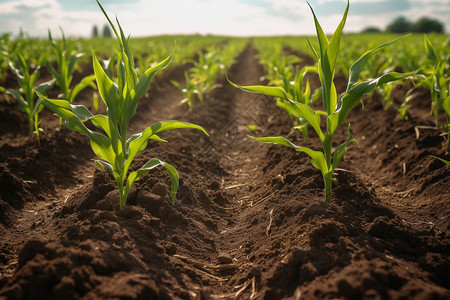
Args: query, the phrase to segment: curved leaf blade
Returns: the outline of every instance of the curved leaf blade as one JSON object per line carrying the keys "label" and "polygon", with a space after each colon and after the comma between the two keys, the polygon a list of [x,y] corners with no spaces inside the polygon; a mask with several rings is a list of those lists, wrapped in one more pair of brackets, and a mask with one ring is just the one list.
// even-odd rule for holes
{"label": "curved leaf blade", "polygon": [[305,153],[309,155],[312,161],[313,166],[320,170],[323,176],[329,172],[324,154],[322,152],[310,149],[311,148],[297,146],[285,138],[281,136],[267,137],[260,137],[262,138],[254,137],[249,135],[249,137],[260,142],[267,143],[271,143],[278,144],[293,148],[297,151]]}
{"label": "curved leaf blade", "polygon": [[278,87],[266,86],[259,85],[245,86],[238,85],[229,80],[228,76],[226,76],[227,79],[230,84],[235,87],[248,92],[263,94],[269,96],[277,97],[286,100],[290,100],[283,88]]}
{"label": "curved leaf blade", "polygon": [[[201,131],[208,135],[208,133],[200,126],[195,124],[173,120],[163,121],[154,123],[139,134],[135,134],[127,140],[126,144],[125,155],[126,153],[125,171],[127,171],[130,166],[133,159],[140,151],[144,150],[146,146],[149,139],[152,139],[152,136],[160,132],[173,129],[178,129],[185,128],[196,129]],[[161,140],[158,136],[154,140]]]}

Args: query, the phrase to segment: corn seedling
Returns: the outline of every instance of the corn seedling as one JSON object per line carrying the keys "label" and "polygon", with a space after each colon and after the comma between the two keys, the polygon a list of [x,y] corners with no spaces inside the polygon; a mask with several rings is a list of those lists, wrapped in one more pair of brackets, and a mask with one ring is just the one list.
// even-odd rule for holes
{"label": "corn seedling", "polygon": [[269,80],[269,85],[274,86],[278,86],[285,87],[290,84],[290,78],[294,77],[295,69],[295,64],[301,62],[301,59],[294,55],[284,55],[283,50],[280,44],[276,44],[272,46],[264,45],[264,47],[260,47],[258,48],[260,52],[259,57],[260,64],[264,65],[267,75],[263,79]]}
{"label": "corn seedling", "polygon": [[203,101],[205,93],[218,86],[214,85],[215,79],[220,69],[218,64],[216,62],[216,57],[215,53],[211,51],[205,54],[199,50],[198,55],[198,61],[192,60],[190,61],[194,66],[190,68],[189,73],[185,73],[185,86],[183,89],[178,82],[172,81],[172,83],[180,90],[184,97],[182,103],[186,102],[191,110],[196,99]]}
{"label": "corn seedling", "polygon": [[11,43],[10,40],[10,34],[3,34],[0,38],[0,82],[7,78],[6,77],[8,66],[8,62],[6,58],[8,57],[9,53],[8,49],[9,49]]}
{"label": "corn seedling", "polygon": [[445,60],[441,59],[441,56],[437,54],[432,44],[426,35],[424,37],[424,44],[430,58],[432,59],[433,65],[430,76],[430,80],[428,81],[431,92],[433,112],[435,120],[436,126],[439,127],[438,116],[440,110],[444,111],[447,123],[443,126],[447,131],[447,150],[450,150],[450,78],[448,74],[448,64]]}
{"label": "corn seedling", "polygon": [[[302,60],[294,55],[283,56],[282,48],[278,43],[276,46],[260,45],[260,62],[265,68],[268,74],[262,78],[270,80],[267,85],[279,87],[285,90],[289,98],[295,102],[299,102],[311,106],[320,96],[322,90],[318,89],[312,94],[309,80],[306,76],[306,84],[304,83],[305,75],[312,73],[317,74],[317,66],[305,66],[299,70],[294,66]],[[305,119],[296,117],[290,112],[289,105],[283,98],[276,98],[276,105],[286,111],[290,116],[294,118],[294,124],[291,130],[291,134],[296,130],[301,131],[305,141],[308,142],[308,134],[307,123]]]}
{"label": "corn seedling", "polygon": [[[317,134],[322,144],[323,152],[304,147],[298,146],[281,136],[269,137],[250,137],[260,142],[280,144],[293,148],[297,151],[306,153],[312,159],[312,165],[320,170],[324,181],[325,189],[325,198],[327,202],[331,202],[331,195],[334,170],[343,158],[349,144],[359,145],[351,136],[349,123],[347,127],[347,138],[343,143],[332,150],[333,137],[338,126],[345,123],[349,111],[361,101],[363,95],[370,93],[378,86],[410,76],[413,74],[387,73],[375,79],[359,82],[359,76],[367,60],[375,54],[395,41],[387,43],[366,52],[351,66],[349,73],[349,79],[346,91],[338,98],[335,86],[333,81],[335,73],[336,62],[338,55],[341,35],[348,13],[349,4],[348,2],[345,12],[341,21],[330,40],[326,36],[321,27],[311,6],[310,8],[314,17],[319,46],[319,52],[310,44],[312,50],[318,62],[318,71],[322,87],[323,111],[315,111],[309,106],[303,103],[293,101],[284,89],[278,87],[256,86],[242,86],[229,82],[234,86],[245,91],[259,93],[284,99],[289,106],[291,113],[296,117],[305,119]],[[326,117],[326,132],[321,131],[321,116]]]}
{"label": "corn seedling", "polygon": [[[285,91],[289,99],[295,102],[302,103],[308,106],[312,107],[313,103],[320,97],[321,93],[321,89],[317,89],[312,95],[309,79],[307,77],[305,86],[304,81],[305,76],[309,73],[317,73],[317,67],[313,66],[305,66],[296,73],[294,78],[280,87]],[[304,118],[295,116],[290,110],[290,106],[288,102],[282,98],[277,98],[277,106],[284,109],[286,111],[295,119],[295,124],[291,129],[291,133],[296,130],[300,130],[306,143],[309,138],[308,133],[308,127],[307,129],[308,122]]]}
{"label": "corn seedling", "polygon": [[204,54],[202,51],[197,52],[198,60],[191,59],[187,61],[194,65],[185,74],[185,84],[183,88],[179,82],[171,81],[173,85],[179,89],[183,96],[182,103],[188,103],[190,111],[196,99],[203,101],[205,93],[209,92],[221,85],[216,83],[219,71],[232,64],[236,55],[244,45],[245,40],[232,40],[226,46],[218,47],[210,46]]}
{"label": "corn seedling", "polygon": [[39,148],[40,146],[40,140],[39,136],[40,126],[39,114],[44,107],[34,100],[35,91],[45,94],[53,85],[55,80],[54,79],[42,83],[36,86],[36,82],[40,76],[41,62],[31,71],[30,65],[24,58],[24,56],[17,46],[14,51],[14,54],[7,58],[9,65],[9,67],[12,72],[17,78],[18,84],[20,88],[19,90],[7,89],[0,87],[0,91],[12,96],[17,102],[20,109],[27,115],[29,126],[29,133],[31,138],[35,133],[37,140]]}
{"label": "corn seedling", "polygon": [[48,37],[51,44],[57,65],[57,69],[55,69],[51,62],[47,63],[47,67],[49,71],[56,80],[56,83],[62,91],[62,94],[58,96],[58,98],[67,100],[71,103],[80,92],[89,86],[95,89],[96,85],[92,82],[96,79],[94,74],[84,77],[78,84],[71,88],[74,70],[77,64],[78,59],[84,54],[82,53],[75,53],[71,51],[62,29],[60,28],[62,35],[62,40],[58,43],[53,39],[50,30],[48,32]]}
{"label": "corn seedling", "polygon": [[[194,124],[172,120],[157,122],[153,124],[140,133],[134,134],[127,139],[128,126],[131,118],[135,115],[139,99],[148,91],[151,81],[156,72],[167,67],[171,60],[173,53],[161,62],[150,67],[139,77],[134,67],[134,59],[120,24],[116,18],[120,34],[116,29],[103,8],[97,0],[99,6],[115,33],[121,49],[117,62],[116,70],[118,78],[116,83],[105,72],[93,50],[93,67],[100,95],[107,109],[107,115],[98,114],[94,116],[84,105],[73,105],[67,100],[50,99],[39,93],[41,103],[64,119],[69,129],[74,130],[89,137],[92,149],[99,159],[95,161],[100,169],[107,170],[115,180],[118,187],[120,199],[120,208],[125,206],[131,185],[152,169],[158,166],[164,166],[171,178],[171,198],[173,203],[178,188],[179,178],[176,169],[171,165],[156,158],[152,158],[137,170],[129,172],[132,163],[137,154],[146,148],[149,140],[165,141],[156,134],[167,130],[181,128],[191,128],[200,130],[207,134],[203,128]],[[88,120],[105,134],[93,131],[83,124]]]}
{"label": "corn seedling", "polygon": [[444,159],[433,155],[429,155],[429,156],[439,160],[445,164],[448,165],[450,165],[450,161]]}
{"label": "corn seedling", "polygon": [[220,64],[218,59],[219,53],[215,49],[211,48],[205,53],[198,51],[198,61],[194,61],[194,67],[190,69],[193,80],[199,84],[200,90],[202,94],[215,88],[218,85],[215,85],[215,79],[220,69]]}
{"label": "corn seedling", "polygon": [[409,103],[414,99],[415,95],[411,93],[415,90],[415,87],[413,87],[409,89],[405,95],[404,99],[401,104],[400,107],[397,108],[397,110],[402,120],[408,120],[407,110],[408,108]]}
{"label": "corn seedling", "polygon": [[184,88],[177,82],[173,80],[170,82],[182,93],[183,97],[183,100],[182,98],[181,103],[187,103],[189,107],[190,111],[191,110],[196,98],[198,98],[202,97],[202,94],[200,94],[197,86],[194,81],[190,78],[187,72],[185,72],[185,86]]}

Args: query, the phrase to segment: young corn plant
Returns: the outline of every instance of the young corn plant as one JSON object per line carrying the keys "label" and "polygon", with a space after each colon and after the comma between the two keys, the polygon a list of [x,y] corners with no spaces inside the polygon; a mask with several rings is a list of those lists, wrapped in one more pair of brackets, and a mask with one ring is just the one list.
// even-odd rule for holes
{"label": "young corn plant", "polygon": [[9,53],[8,49],[9,49],[12,43],[10,40],[10,35],[11,34],[7,33],[0,36],[0,82],[3,82],[6,78],[8,67],[8,62],[6,58],[7,58]]}
{"label": "young corn plant", "polygon": [[450,150],[450,78],[448,74],[448,62],[442,59],[436,52],[432,44],[425,34],[424,39],[425,47],[428,53],[428,56],[432,59],[433,67],[427,81],[429,84],[429,89],[431,90],[432,104],[435,121],[437,128],[439,125],[438,118],[439,110],[445,111],[446,119],[446,123],[443,127],[447,130],[447,150]]}
{"label": "young corn plant", "polygon": [[50,30],[48,32],[48,37],[51,44],[57,65],[57,69],[49,62],[46,64],[49,71],[56,80],[56,84],[58,85],[62,92],[57,98],[68,100],[71,103],[80,92],[89,86],[96,89],[96,85],[92,82],[96,79],[94,74],[84,77],[78,84],[71,88],[74,70],[77,64],[78,59],[83,56],[83,53],[73,53],[76,51],[70,50],[63,31],[60,27],[62,38],[61,42],[57,43],[52,37]]}
{"label": "young corn plant", "polygon": [[186,102],[191,110],[196,99],[203,101],[205,93],[219,86],[220,85],[215,84],[216,77],[220,69],[218,61],[218,53],[212,48],[205,54],[199,50],[198,55],[198,61],[191,60],[194,66],[189,69],[189,73],[185,73],[185,85],[184,89],[177,81],[171,81],[173,85],[179,89],[183,95],[182,103]]}
{"label": "young corn plant", "polygon": [[450,165],[450,161],[444,159],[433,155],[429,155],[429,156],[439,160],[445,164],[448,165]]}
{"label": "young corn plant", "polygon": [[[173,202],[177,192],[179,181],[178,173],[173,166],[156,158],[151,159],[138,169],[130,172],[131,165],[137,154],[146,148],[149,140],[165,141],[156,134],[167,130],[181,128],[191,128],[200,130],[207,134],[203,128],[194,124],[172,120],[157,122],[151,125],[142,132],[134,134],[127,138],[128,126],[131,118],[135,115],[139,99],[145,95],[156,72],[167,67],[172,58],[173,53],[161,62],[149,68],[139,77],[134,67],[134,60],[127,41],[120,24],[116,18],[120,34],[116,29],[103,8],[97,0],[99,6],[115,33],[121,49],[116,66],[117,83],[110,78],[102,67],[93,50],[93,67],[100,95],[107,109],[107,115],[98,114],[94,116],[84,105],[72,105],[69,100],[49,99],[39,92],[40,102],[65,120],[67,127],[89,137],[92,150],[99,158],[96,162],[100,169],[107,170],[115,180],[119,191],[120,203],[120,209],[125,206],[130,187],[145,174],[157,166],[164,166],[171,178],[171,198]],[[83,124],[88,120],[104,133],[92,131]]]}
{"label": "young corn plant", "polygon": [[[277,86],[284,89],[289,98],[295,102],[300,102],[311,106],[320,96],[321,89],[316,89],[313,95],[312,93],[309,80],[306,76],[306,85],[304,82],[305,76],[309,73],[313,73],[317,74],[317,66],[305,66],[299,70],[294,65],[302,60],[294,55],[284,55],[280,44],[268,46],[263,44],[258,48],[260,52],[259,57],[260,63],[264,66],[267,73],[263,78],[269,80],[268,86]],[[301,131],[306,143],[309,139],[308,132],[307,123],[305,119],[296,117],[290,113],[289,105],[283,98],[276,98],[276,105],[286,111],[294,120],[294,124],[291,129],[290,134],[297,130]]]}
{"label": "young corn plant", "polygon": [[205,53],[198,51],[198,61],[194,61],[194,67],[190,68],[190,73],[192,80],[198,84],[199,88],[200,94],[199,93],[200,100],[203,100],[203,95],[207,92],[212,90],[219,86],[215,82],[217,74],[220,70],[220,66],[219,59],[220,55],[216,49],[211,48]]}
{"label": "young corn plant", "polygon": [[6,59],[9,63],[9,67],[13,74],[17,77],[17,81],[20,88],[19,90],[9,89],[5,89],[4,87],[0,87],[0,91],[12,96],[17,102],[20,110],[21,110],[27,115],[29,126],[29,133],[31,138],[35,134],[39,148],[40,146],[40,137],[39,139],[40,125],[39,114],[44,107],[37,102],[35,102],[35,91],[45,94],[53,85],[55,80],[53,79],[36,85],[37,80],[39,79],[42,59],[40,59],[38,64],[32,71],[29,63],[25,59],[23,54],[17,46],[14,51],[14,55],[12,55]]}
{"label": "young corn plant", "polygon": [[[321,142],[323,151],[314,150],[306,147],[298,146],[281,136],[269,137],[250,137],[261,142],[279,144],[293,148],[297,151],[306,153],[312,159],[312,165],[320,170],[324,181],[325,189],[325,201],[331,202],[333,175],[335,169],[346,153],[348,144],[359,145],[351,136],[349,123],[347,127],[347,139],[333,150],[332,144],[334,135],[338,126],[345,123],[349,111],[361,101],[363,95],[371,92],[378,86],[410,76],[413,74],[388,73],[374,79],[358,82],[359,76],[367,60],[372,56],[395,41],[387,43],[366,52],[356,61],[352,65],[349,72],[349,80],[346,90],[339,98],[333,81],[340,43],[341,34],[347,17],[349,5],[348,2],[345,12],[341,21],[330,40],[326,36],[321,27],[311,6],[310,6],[314,19],[319,45],[318,53],[310,43],[311,48],[318,62],[318,71],[322,87],[323,111],[316,111],[308,105],[292,100],[284,89],[278,87],[256,86],[241,86],[230,82],[230,84],[245,91],[259,93],[285,99],[293,116],[305,119],[317,134]],[[321,116],[325,118],[326,122],[325,131],[321,129]]]}
{"label": "young corn plant", "polygon": [[[290,80],[284,84],[280,86],[283,90],[284,89],[289,99],[293,100],[291,101],[302,103],[312,107],[313,103],[320,97],[321,93],[321,89],[316,89],[313,95],[312,93],[310,83],[308,78],[306,78],[306,84],[304,84],[305,76],[309,73],[313,73],[317,74],[317,66],[305,66],[295,74],[294,80]],[[277,106],[284,109],[286,111],[293,117],[294,117],[295,123],[290,132],[292,134],[296,130],[300,130],[306,143],[309,139],[308,130],[308,123],[305,119],[301,117],[297,117],[291,113],[290,106],[288,102],[282,98],[277,98]],[[288,79],[292,79],[292,75],[288,77]]]}
{"label": "young corn plant", "polygon": [[187,72],[185,72],[185,85],[184,89],[177,81],[171,80],[171,82],[182,94],[184,98],[181,101],[181,103],[187,103],[190,111],[192,108],[196,98],[201,96],[198,89],[199,88],[195,82],[190,78]]}

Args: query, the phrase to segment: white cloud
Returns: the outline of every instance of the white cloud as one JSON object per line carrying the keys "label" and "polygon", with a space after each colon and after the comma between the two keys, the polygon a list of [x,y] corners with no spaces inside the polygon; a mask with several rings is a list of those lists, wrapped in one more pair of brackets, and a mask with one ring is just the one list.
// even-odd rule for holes
{"label": "white cloud", "polygon": [[61,4],[56,0],[42,0],[38,1],[30,0],[20,0],[5,2],[0,4],[0,16],[2,20],[0,22],[1,28],[5,29],[14,34],[18,32],[20,28],[32,36],[46,36],[49,28],[55,36],[59,36],[59,27],[60,25],[67,34],[77,36],[90,34],[92,20],[100,19],[98,12],[80,11],[67,12],[63,10]]}
{"label": "white cloud", "polygon": [[[170,33],[200,33],[204,34],[208,33],[232,35],[259,35],[270,34],[299,33],[298,28],[294,23],[282,16],[279,17],[268,14],[267,8],[260,6],[253,6],[237,0],[226,1],[218,0],[204,1],[200,2],[196,0],[154,1],[146,1],[142,0],[135,5],[142,11],[148,12],[148,14],[138,15],[131,5],[128,9],[121,9],[119,15],[119,19],[126,30],[132,30],[133,37],[147,34]],[[119,12],[119,6],[115,5],[108,5],[104,7],[113,15]],[[277,3],[275,7],[278,10],[282,10],[287,7]],[[286,1],[280,1],[285,4]]]}
{"label": "white cloud", "polygon": [[[125,31],[135,37],[140,36],[159,34],[191,33],[235,35],[264,35],[293,34],[300,35],[314,32],[313,18],[306,1],[292,0],[274,0],[257,3],[251,1],[235,0],[173,0],[169,1],[151,0],[137,0],[132,3],[104,2],[104,7],[112,19],[117,15]],[[80,6],[79,10],[65,11],[59,0],[0,0],[0,30],[17,33],[21,27],[32,36],[46,36],[48,27],[57,35],[59,31],[58,26],[62,27],[67,35],[88,37],[91,33],[93,25],[101,27],[106,24],[106,20],[99,9],[86,9]],[[374,15],[367,14],[363,16],[350,12],[345,29],[348,32],[358,31],[368,26],[376,26],[382,29],[397,16],[403,15],[414,21],[423,16],[437,18],[445,24],[448,32],[450,28],[450,4],[448,0],[409,0],[410,8],[402,11],[391,11]],[[325,32],[332,32],[340,21],[347,0],[310,0],[312,5]],[[360,8],[365,3],[383,2],[387,0],[350,0],[350,7],[357,2]],[[326,7],[327,11],[320,11]],[[72,2],[71,7],[76,5]]]}
{"label": "white cloud", "polygon": [[45,8],[50,6],[59,5],[56,0],[43,0],[39,1],[29,0],[17,0],[13,1],[10,1],[2,3],[0,3],[0,15],[15,14],[20,13],[24,11],[40,9]]}

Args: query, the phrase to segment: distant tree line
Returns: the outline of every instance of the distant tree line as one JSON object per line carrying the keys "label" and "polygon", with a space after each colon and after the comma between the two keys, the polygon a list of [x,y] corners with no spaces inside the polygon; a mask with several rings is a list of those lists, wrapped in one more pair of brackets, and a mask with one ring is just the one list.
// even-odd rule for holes
{"label": "distant tree line", "polygon": [[92,37],[94,38],[101,37],[108,38],[112,37],[112,35],[110,27],[106,24],[105,24],[103,28],[102,35],[100,36],[99,30],[97,26],[98,25],[94,25],[92,31]]}
{"label": "distant tree line", "polygon": [[[444,25],[438,20],[425,17],[420,18],[420,19],[413,23],[404,17],[399,17],[386,26],[385,32],[394,33],[406,33],[410,32],[415,33],[431,33],[429,32],[444,33]],[[383,31],[376,27],[369,27],[361,31],[366,33],[371,32],[381,32]]]}

